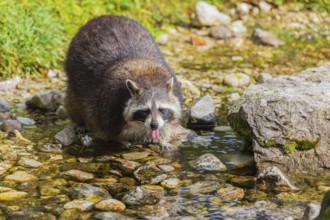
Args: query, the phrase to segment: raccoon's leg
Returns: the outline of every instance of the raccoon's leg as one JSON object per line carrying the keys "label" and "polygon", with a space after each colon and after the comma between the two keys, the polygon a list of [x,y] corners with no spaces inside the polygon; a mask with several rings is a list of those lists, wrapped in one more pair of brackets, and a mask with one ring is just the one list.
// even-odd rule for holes
{"label": "raccoon's leg", "polygon": [[66,95],[65,102],[65,106],[67,110],[69,118],[74,122],[79,129],[80,130],[87,130],[86,128],[82,114],[82,107],[80,103],[77,99],[73,93],[70,89],[68,89]]}

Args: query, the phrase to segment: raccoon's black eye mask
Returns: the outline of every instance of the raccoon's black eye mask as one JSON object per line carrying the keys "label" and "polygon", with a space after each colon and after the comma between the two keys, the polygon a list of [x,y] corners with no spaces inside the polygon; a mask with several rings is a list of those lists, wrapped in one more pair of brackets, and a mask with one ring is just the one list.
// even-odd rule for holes
{"label": "raccoon's black eye mask", "polygon": [[148,109],[141,109],[143,110],[139,110],[135,112],[134,113],[132,119],[136,121],[140,121],[144,122],[149,115],[150,114],[150,110]]}

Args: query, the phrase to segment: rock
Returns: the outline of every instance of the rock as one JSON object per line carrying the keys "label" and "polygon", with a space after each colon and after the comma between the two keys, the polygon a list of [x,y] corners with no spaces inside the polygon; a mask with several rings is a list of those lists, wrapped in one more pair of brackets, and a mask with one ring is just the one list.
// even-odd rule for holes
{"label": "rock", "polygon": [[329,91],[330,85],[330,63],[327,63],[320,67],[309,69],[294,76],[281,76],[263,83],[249,86],[240,100],[235,101],[229,108],[228,119],[231,125],[239,134],[243,135],[248,143],[252,143],[252,149],[258,170],[263,170],[270,166],[274,163],[279,168],[284,171],[289,170],[291,172],[295,170],[310,170],[330,168],[330,137],[327,131],[330,130],[329,123],[330,95]]}
{"label": "rock", "polygon": [[284,45],[284,42],[280,40],[274,35],[271,33],[267,31],[262,30],[258,28],[254,30],[251,37],[253,42],[256,44],[260,44],[264,45],[277,47],[278,46]]}
{"label": "rock", "polygon": [[175,168],[173,166],[169,165],[159,165],[158,167],[162,170],[166,172],[170,172],[175,170]]}
{"label": "rock", "polygon": [[200,97],[201,93],[199,89],[190,81],[185,79],[179,79],[179,81],[181,84],[182,90],[184,91],[184,95],[185,94],[189,97]]}
{"label": "rock", "polygon": [[83,212],[86,211],[91,211],[93,209],[94,203],[95,202],[85,201],[87,200],[83,200],[77,199],[79,200],[74,200],[69,202],[65,204],[64,203],[64,208],[67,209],[76,209]]}
{"label": "rock", "polygon": [[51,69],[53,70],[49,70],[47,74],[47,77],[51,79],[55,78],[59,78],[63,76],[64,75],[62,71],[58,69]]}
{"label": "rock", "polygon": [[323,199],[321,206],[320,214],[319,215],[317,218],[317,220],[326,220],[330,219],[330,191],[326,193]]}
{"label": "rock", "polygon": [[8,175],[3,179],[8,180],[9,180],[22,183],[27,182],[36,181],[37,179],[37,177],[24,171],[17,171],[13,173],[10,175]]}
{"label": "rock", "polygon": [[104,199],[106,200],[102,200],[95,204],[95,208],[102,211],[124,211],[126,207],[124,203],[120,202],[119,200],[113,199]]}
{"label": "rock", "polygon": [[202,155],[198,158],[189,162],[190,165],[196,169],[202,171],[224,171],[226,170],[226,166],[215,156],[212,154],[208,153]]}
{"label": "rock", "polygon": [[35,94],[31,99],[27,100],[27,102],[26,103],[28,107],[34,109],[38,109],[48,111],[56,111],[61,104],[62,95],[61,94],[58,90],[52,90],[46,92]]}
{"label": "rock", "polygon": [[230,29],[227,26],[223,25],[219,25],[214,27],[211,29],[210,35],[214,38],[219,39],[227,39],[233,37],[233,36]]}
{"label": "rock", "polygon": [[20,131],[22,130],[22,126],[20,122],[18,120],[8,119],[9,120],[5,120],[1,126],[1,129],[6,132],[11,132],[16,131],[14,130]]}
{"label": "rock", "polygon": [[216,6],[208,4],[209,3],[202,1],[200,1],[196,4],[195,9],[195,14],[193,14],[192,19],[192,24],[199,27],[206,26],[214,26],[220,24],[226,24],[230,23],[230,19],[231,20],[229,16],[223,13],[219,12]]}
{"label": "rock", "polygon": [[71,127],[65,127],[64,129],[59,132],[55,135],[54,140],[55,143],[59,143],[65,146],[69,146],[69,145],[73,144],[76,139],[76,137],[74,129]]}
{"label": "rock", "polygon": [[108,191],[102,188],[93,186],[88,184],[84,184],[77,187],[75,187],[71,190],[70,191],[70,197],[74,199],[84,199],[84,200],[97,202],[103,199],[111,198],[111,196],[108,192]]}
{"label": "rock", "polygon": [[248,14],[250,12],[251,6],[250,4],[243,2],[239,3],[236,3],[236,9],[238,13],[244,15],[244,14]]}
{"label": "rock", "polygon": [[224,83],[225,85],[237,88],[239,88],[247,86],[250,84],[250,77],[247,75],[242,73],[238,73],[236,74],[230,74],[225,76],[224,79]]}
{"label": "rock", "polygon": [[156,40],[156,42],[160,45],[166,45],[168,41],[168,34],[161,34],[161,36],[160,34]]}
{"label": "rock", "polygon": [[309,203],[306,208],[304,212],[304,214],[302,220],[313,220],[317,218],[320,213],[321,208],[322,207],[318,204]]}
{"label": "rock", "polygon": [[12,191],[14,192],[6,192],[0,193],[0,201],[7,201],[16,200],[27,196],[29,194],[25,192],[16,191]]}
{"label": "rock", "polygon": [[61,191],[59,189],[47,186],[40,186],[39,189],[40,194],[43,196],[55,196],[61,193]]}
{"label": "rock", "polygon": [[2,91],[16,88],[17,85],[22,81],[20,77],[16,76],[11,79],[5,81],[1,81],[0,84],[0,91]]}
{"label": "rock", "polygon": [[64,174],[69,176],[78,181],[84,182],[90,180],[94,179],[94,175],[93,174],[78,170],[69,170],[64,173]]}
{"label": "rock", "polygon": [[264,72],[259,75],[257,80],[259,83],[263,83],[269,80],[273,79],[272,75],[266,72]]}
{"label": "rock", "polygon": [[264,170],[258,175],[257,180],[257,184],[258,188],[263,190],[266,191],[277,192],[281,192],[294,191],[299,189],[293,185],[290,181],[283,173],[281,170],[274,166],[273,166]]}
{"label": "rock", "polygon": [[125,204],[130,205],[149,205],[156,204],[164,195],[163,189],[162,192],[159,192],[159,190],[154,191],[146,188],[144,187],[139,186],[134,189],[130,190],[128,193],[123,196],[122,200]]}
{"label": "rock", "polygon": [[17,119],[23,126],[27,126],[34,125],[36,123],[35,120],[29,118],[23,117],[18,116]]}
{"label": "rock", "polygon": [[143,152],[136,152],[126,153],[122,154],[122,157],[127,160],[136,160],[143,159],[150,155],[152,153],[145,151]]}
{"label": "rock", "polygon": [[137,162],[133,161],[131,161],[119,158],[112,157],[110,158],[111,160],[113,165],[116,166],[123,171],[123,172],[128,174],[131,173],[139,167],[141,166],[141,164]]}
{"label": "rock", "polygon": [[168,178],[170,179],[166,179],[161,182],[161,186],[165,188],[171,189],[175,189],[180,187],[181,185],[181,181],[179,179],[175,178]]}
{"label": "rock", "polygon": [[216,125],[215,108],[213,100],[211,96],[210,95],[206,95],[201,98],[193,105],[189,111],[189,117],[187,125],[188,128],[197,129],[209,129],[215,127]]}
{"label": "rock", "polygon": [[30,167],[34,168],[42,166],[42,162],[41,164],[40,162],[33,159],[26,158],[22,158],[18,161],[18,165],[25,167]]}
{"label": "rock", "polygon": [[241,188],[236,187],[229,184],[223,184],[220,189],[216,191],[215,197],[219,199],[221,201],[230,202],[243,199],[244,197],[244,190]]}
{"label": "rock", "polygon": [[265,12],[269,12],[272,8],[272,6],[266,2],[264,1],[260,1],[258,4],[260,9]]}
{"label": "rock", "polygon": [[220,186],[220,184],[218,182],[214,181],[200,181],[188,186],[189,193],[193,195],[198,194],[209,194],[214,192],[218,190]]}
{"label": "rock", "polygon": [[246,34],[247,30],[247,29],[242,20],[237,20],[233,22],[232,22],[230,26],[230,29],[234,36],[236,37],[240,37]]}
{"label": "rock", "polygon": [[134,174],[135,178],[139,180],[141,184],[157,184],[167,178],[167,176],[164,171],[163,171],[159,169],[155,166],[151,165],[144,165],[140,167],[134,172]]}
{"label": "rock", "polygon": [[55,114],[61,119],[66,119],[68,116],[66,108],[62,105],[60,105],[56,111]]}
{"label": "rock", "polygon": [[0,113],[9,112],[11,109],[9,104],[5,99],[0,97]]}
{"label": "rock", "polygon": [[93,216],[95,218],[93,219],[108,220],[132,220],[136,218],[131,218],[118,213],[112,212],[100,212],[102,213],[98,213]]}
{"label": "rock", "polygon": [[191,40],[190,38],[192,45],[197,46],[204,46],[208,45],[208,42],[202,37],[198,35],[191,35]]}

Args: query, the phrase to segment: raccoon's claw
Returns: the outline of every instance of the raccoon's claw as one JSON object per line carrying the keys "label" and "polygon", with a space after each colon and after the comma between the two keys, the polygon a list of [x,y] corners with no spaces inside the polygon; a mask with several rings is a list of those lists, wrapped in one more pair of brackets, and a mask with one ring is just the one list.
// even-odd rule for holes
{"label": "raccoon's claw", "polygon": [[130,142],[126,141],[122,141],[121,143],[124,148],[128,148],[132,147],[132,144]]}

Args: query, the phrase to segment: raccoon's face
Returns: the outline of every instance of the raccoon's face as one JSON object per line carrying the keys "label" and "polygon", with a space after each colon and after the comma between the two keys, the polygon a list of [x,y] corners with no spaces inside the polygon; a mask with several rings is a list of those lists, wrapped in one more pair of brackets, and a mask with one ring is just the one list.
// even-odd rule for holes
{"label": "raccoon's face", "polygon": [[138,86],[134,81],[128,80],[126,81],[126,85],[132,96],[127,103],[123,115],[126,122],[131,122],[140,123],[149,129],[150,129],[152,139],[155,141],[159,139],[159,130],[166,124],[174,121],[178,121],[181,117],[181,107],[179,101],[177,97],[173,95],[173,77],[166,83],[166,87],[162,88],[160,87],[144,90]]}

